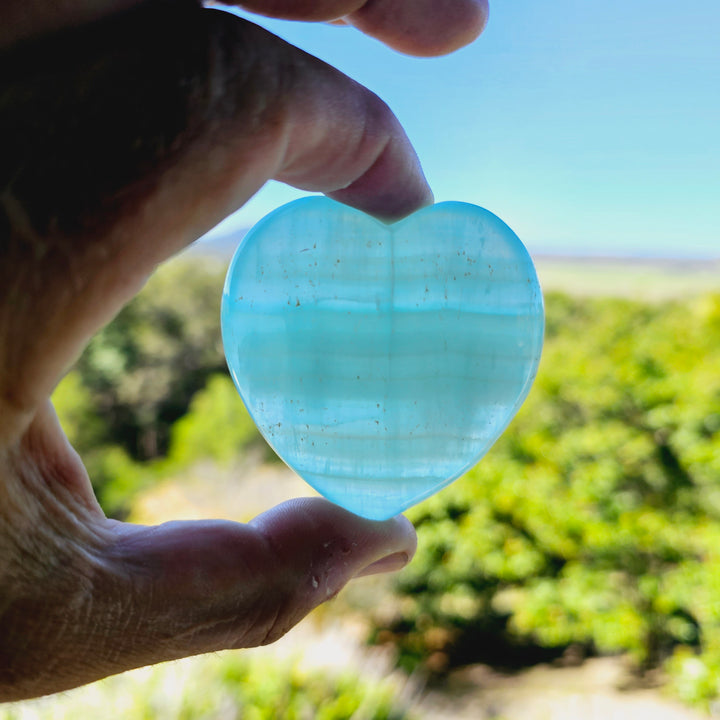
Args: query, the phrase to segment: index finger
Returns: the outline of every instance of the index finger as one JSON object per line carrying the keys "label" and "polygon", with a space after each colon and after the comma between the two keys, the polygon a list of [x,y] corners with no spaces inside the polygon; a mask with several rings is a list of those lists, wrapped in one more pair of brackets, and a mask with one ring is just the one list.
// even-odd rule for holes
{"label": "index finger", "polygon": [[[413,55],[428,56],[448,53],[474,40],[484,29],[488,15],[488,0],[224,0],[217,3],[240,7],[265,16],[286,19],[313,21],[329,21],[341,19],[398,50]],[[90,22],[140,4],[163,4],[170,13],[185,0],[94,0],[66,0],[60,3],[41,0],[5,0],[0,11],[0,48],[40,35]],[[206,4],[216,4],[211,0]]]}
{"label": "index finger", "polygon": [[330,21],[340,19],[401,52],[419,56],[443,55],[470,43],[480,35],[486,25],[488,17],[488,0],[229,0],[222,0],[225,4],[240,6],[255,13],[278,18],[312,21]]}
{"label": "index finger", "polygon": [[254,26],[227,13],[187,6],[168,24],[165,10],[150,5],[52,43],[52,64],[28,46],[0,61],[0,133],[7,172],[0,176],[3,201],[0,228],[0,324],[5,334],[0,346],[0,432],[20,433],[91,335],[119,311],[158,264],[241,206],[271,177],[329,195],[388,220],[407,214],[433,200],[413,149],[394,115],[375,95],[327,65]]}

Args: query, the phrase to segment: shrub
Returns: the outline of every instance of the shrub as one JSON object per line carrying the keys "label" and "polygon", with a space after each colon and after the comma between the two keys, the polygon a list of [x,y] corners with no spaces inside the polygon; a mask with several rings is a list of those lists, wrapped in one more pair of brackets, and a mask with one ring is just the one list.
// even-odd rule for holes
{"label": "shrub", "polygon": [[[551,295],[547,301],[548,335],[539,376],[524,408],[490,454],[464,478],[410,512],[420,536],[418,556],[396,585],[399,602],[394,616],[378,620],[374,641],[395,640],[404,667],[422,665],[439,672],[454,664],[477,661],[512,664],[547,658],[573,644],[591,652],[629,652],[640,668],[655,667],[674,657],[667,667],[684,679],[684,697],[705,700],[717,694],[720,680],[720,357],[720,296],[654,306],[622,301],[577,300]],[[689,682],[688,657],[706,669]]]}
{"label": "shrub", "polygon": [[336,673],[318,670],[304,671],[298,662],[256,656],[252,659],[236,652],[203,657],[146,668],[102,681],[61,695],[7,705],[0,708],[0,720],[75,720],[79,718],[102,718],[106,720],[278,720],[413,720],[407,702],[398,698],[397,688],[392,679],[370,681],[348,673]]}
{"label": "shrub", "polygon": [[210,376],[205,387],[193,396],[187,413],[176,422],[171,429],[168,459],[173,463],[187,465],[202,459],[212,459],[222,463],[228,463],[250,444],[260,441],[261,437],[253,421],[245,407],[231,379],[226,375],[217,374]]}

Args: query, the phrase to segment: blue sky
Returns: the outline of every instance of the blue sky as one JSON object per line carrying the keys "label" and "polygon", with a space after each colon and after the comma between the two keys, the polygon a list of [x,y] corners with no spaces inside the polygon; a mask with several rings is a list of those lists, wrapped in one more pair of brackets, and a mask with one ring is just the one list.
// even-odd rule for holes
{"label": "blue sky", "polygon": [[[352,29],[252,18],[275,34],[330,63],[379,94],[399,117],[417,150],[437,200],[461,200],[481,205],[502,217],[533,252],[568,252],[578,254],[720,257],[720,4],[715,0],[604,0],[494,0],[490,0],[490,20],[484,35],[471,46],[445,58],[421,59],[402,56]],[[220,234],[251,225],[279,205],[304,194],[271,182],[248,204],[213,231]]]}

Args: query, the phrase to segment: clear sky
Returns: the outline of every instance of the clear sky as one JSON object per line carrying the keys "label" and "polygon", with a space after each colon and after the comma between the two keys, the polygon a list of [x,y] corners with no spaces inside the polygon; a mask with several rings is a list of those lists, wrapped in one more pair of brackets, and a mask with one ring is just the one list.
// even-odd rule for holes
{"label": "clear sky", "polygon": [[[279,36],[330,63],[379,94],[399,117],[417,150],[437,200],[461,200],[481,205],[502,217],[533,252],[567,252],[583,254],[720,257],[720,2],[713,0],[555,0],[490,0],[490,21],[484,34],[471,46],[445,58],[420,59],[403,56],[350,28],[253,19]],[[245,207],[213,231],[222,234],[239,227],[248,227],[279,205],[303,194],[271,182]]]}

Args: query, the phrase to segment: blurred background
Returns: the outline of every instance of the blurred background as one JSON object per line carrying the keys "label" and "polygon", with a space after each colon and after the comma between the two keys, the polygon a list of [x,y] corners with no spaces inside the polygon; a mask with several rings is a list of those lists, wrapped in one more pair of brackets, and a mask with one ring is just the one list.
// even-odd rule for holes
{"label": "blurred background", "polygon": [[[419,530],[419,550],[413,563],[396,577],[359,579],[273,647],[201,657],[139,670],[54,697],[0,707],[0,720],[43,718],[363,720],[441,718],[515,720],[614,718],[686,720],[720,716],[720,142],[720,8],[709,2],[583,2],[493,3],[490,24],[480,42],[445,59],[424,60],[403,57],[347,28],[261,21],[262,25],[335,65],[380,94],[397,113],[415,144],[438,200],[466,200],[489,208],[514,228],[533,255],[546,296],[546,343],[537,381],[515,421],[480,464],[459,481],[407,513]],[[243,521],[284,499],[311,491],[273,455],[257,432],[227,374],[218,325],[221,290],[229,256],[251,224],[299,192],[271,183],[246,206],[191,248],[162,267],[138,296],[96,337],[53,395],[60,419],[88,467],[102,505],[111,516],[143,523],[183,518],[224,517]]]}

